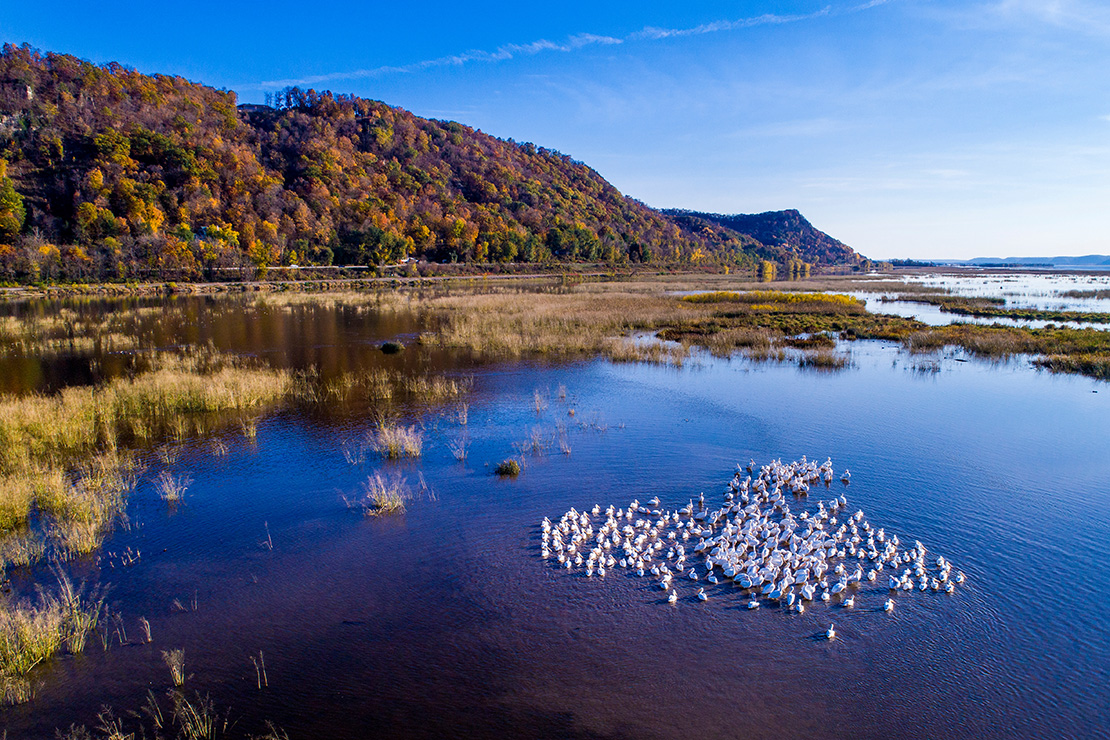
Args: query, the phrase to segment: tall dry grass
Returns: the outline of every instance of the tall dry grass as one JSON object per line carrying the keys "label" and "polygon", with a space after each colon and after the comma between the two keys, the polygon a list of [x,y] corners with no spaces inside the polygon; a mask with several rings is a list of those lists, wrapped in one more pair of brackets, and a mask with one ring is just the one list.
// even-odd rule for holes
{"label": "tall dry grass", "polygon": [[[35,510],[40,514],[48,540],[63,556],[95,550],[125,508],[127,495],[134,486],[137,468],[134,456],[124,451],[126,446],[160,437],[202,433],[228,420],[256,413],[290,394],[293,384],[288,372],[242,367],[225,359],[197,354],[158,359],[156,369],[132,378],[120,378],[100,386],[68,388],[54,395],[0,396],[0,530],[18,531],[27,527]],[[41,551],[24,550],[41,556]]]}
{"label": "tall dry grass", "polygon": [[370,447],[388,459],[416,458],[421,456],[423,447],[423,433],[414,426],[405,426],[390,420],[382,420],[375,431],[371,432],[368,440]]}
{"label": "tall dry grass", "polygon": [[40,588],[36,599],[21,601],[9,598],[0,603],[0,683],[6,687],[5,692],[9,701],[27,695],[26,676],[31,670],[63,648],[75,654],[83,651],[89,634],[95,629],[103,612],[104,598],[103,591],[87,590],[83,584],[77,586],[60,567],[54,567],[57,586],[52,589]]}
{"label": "tall dry grass", "polygon": [[413,494],[403,477],[398,476],[386,477],[377,472],[367,478],[362,487],[361,495],[353,500],[344,499],[349,508],[362,510],[366,516],[382,516],[386,515],[404,513],[406,509],[406,503],[413,498]]}

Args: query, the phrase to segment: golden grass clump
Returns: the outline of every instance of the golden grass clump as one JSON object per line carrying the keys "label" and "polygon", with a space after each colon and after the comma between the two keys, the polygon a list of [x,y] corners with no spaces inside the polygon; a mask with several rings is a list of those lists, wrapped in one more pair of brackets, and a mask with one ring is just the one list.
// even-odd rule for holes
{"label": "golden grass clump", "polygon": [[159,475],[154,478],[154,486],[160,497],[164,501],[173,503],[179,502],[184,498],[184,494],[191,483],[191,479],[184,475],[178,476],[172,475],[169,471],[163,470]]}
{"label": "golden grass clump", "polygon": [[163,660],[166,664],[170,671],[172,680],[175,687],[179,687],[183,685],[186,679],[185,668],[185,654],[184,649],[179,648],[168,651],[162,651],[161,654]]}
{"label": "golden grass clump", "polygon": [[464,396],[470,389],[472,382],[469,378],[453,378],[437,375],[406,375],[397,371],[380,368],[373,368],[363,371],[347,373],[323,383],[318,394],[313,391],[302,392],[302,398],[318,398],[325,401],[346,401],[356,397],[376,401],[390,401],[403,398],[430,403],[452,400]]}
{"label": "golden grass clump", "polygon": [[799,366],[805,368],[811,368],[821,370],[839,370],[848,366],[850,359],[846,356],[827,349],[821,349],[816,351],[807,351],[802,354],[798,361]]}
{"label": "golden grass clump", "polygon": [[519,294],[471,294],[439,296],[424,300],[425,304],[439,319],[438,327],[422,336],[422,342],[466,349],[486,355],[518,357],[530,353],[550,353],[559,354],[594,353],[606,355],[615,347],[608,341],[639,329],[646,330],[684,320],[684,309],[672,296],[648,295],[615,291],[606,293],[576,292],[563,294],[533,293],[523,299]]}
{"label": "golden grass clump", "polygon": [[748,304],[752,310],[783,310],[787,307],[802,307],[840,312],[860,312],[866,309],[864,302],[854,297],[842,294],[794,292],[757,290],[743,292],[727,291],[719,291],[682,296],[681,300],[690,303],[731,303]]}
{"label": "golden grass clump", "polygon": [[72,653],[80,653],[84,649],[88,634],[96,628],[103,610],[104,598],[99,591],[86,592],[84,585],[75,586],[63,570],[55,566],[54,571],[58,583],[54,590],[40,589],[36,600],[21,602],[10,599],[0,603],[0,684],[18,688],[33,668],[59,651],[63,646]]}
{"label": "golden grass clump", "polygon": [[414,458],[421,456],[423,444],[423,433],[414,426],[406,426],[384,420],[378,424],[378,429],[370,434],[369,443],[372,448],[380,454],[389,459]]}
{"label": "golden grass clump", "polygon": [[31,471],[21,471],[15,474],[5,475],[0,475],[0,530],[12,530],[22,526],[27,522],[39,483],[38,477]]}
{"label": "golden grass clump", "polygon": [[1042,356],[1035,361],[1037,365],[1054,372],[1076,373],[1104,380],[1110,380],[1110,357],[1090,354],[1070,355],[1057,355]]}
{"label": "golden grass clump", "polygon": [[[288,395],[293,385],[288,372],[240,367],[216,355],[194,354],[156,358],[154,370],[130,379],[120,378],[100,386],[68,388],[54,395],[0,396],[0,531],[16,531],[28,525],[33,511],[40,512],[49,540],[63,556],[94,551],[125,508],[127,496],[134,485],[136,474],[135,458],[119,449],[129,441],[143,441],[160,434],[179,438],[258,411]],[[25,547],[4,563],[22,563],[25,556],[42,557],[42,549]]]}
{"label": "golden grass clump", "polygon": [[683,366],[689,354],[689,348],[684,345],[660,341],[634,341],[629,338],[621,337],[608,339],[603,344],[606,356],[614,362],[638,362],[679,367]]}
{"label": "golden grass clump", "polygon": [[9,567],[26,566],[42,557],[45,551],[45,545],[38,533],[30,529],[22,529],[0,533],[0,574]]}
{"label": "golden grass clump", "polygon": [[779,332],[771,330],[750,328],[734,328],[722,330],[711,335],[706,341],[707,347],[712,354],[719,357],[728,357],[738,350],[756,350],[765,351],[770,348],[773,340],[779,336]]}
{"label": "golden grass clump", "polygon": [[406,502],[413,497],[405,482],[400,476],[387,479],[379,473],[369,476],[363,487],[363,493],[360,499],[354,504],[348,502],[348,506],[357,506],[361,508],[366,516],[379,516],[404,513],[406,509]]}

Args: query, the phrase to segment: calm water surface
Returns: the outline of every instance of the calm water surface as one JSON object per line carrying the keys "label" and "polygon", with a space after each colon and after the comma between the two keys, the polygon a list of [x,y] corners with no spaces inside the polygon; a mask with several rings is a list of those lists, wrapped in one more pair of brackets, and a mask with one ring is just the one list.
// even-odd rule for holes
{"label": "calm water surface", "polygon": [[[229,455],[213,458],[208,442],[189,443],[172,470],[194,478],[184,505],[167,510],[148,481],[161,467],[156,458],[133,496],[130,527],[109,540],[104,558],[74,564],[80,576],[111,584],[110,605],[122,614],[132,644],[105,649],[94,639],[84,655],[57,659],[35,676],[43,683],[30,705],[0,710],[10,737],[47,737],[73,722],[92,724],[102,704],[129,711],[170,685],[159,651],[184,647],[189,688],[208,693],[249,733],[270,718],[296,738],[525,737],[613,738],[764,737],[1110,737],[1110,642],[1106,627],[1110,573],[1110,385],[1036,371],[1025,361],[994,365],[945,356],[926,373],[889,343],[852,343],[852,367],[835,374],[703,357],[681,369],[606,363],[484,365],[413,349],[386,359],[374,349],[380,338],[417,332],[413,320],[334,310],[262,313],[198,306],[164,327],[166,342],[188,340],[247,350],[280,365],[352,368],[381,361],[474,375],[468,422],[461,426],[454,406],[401,410],[425,430],[425,456],[416,464],[349,463],[341,449],[374,427],[366,409],[276,413],[262,422],[255,446],[228,431]],[[703,492],[715,502],[738,462],[806,456],[852,469],[848,504],[909,543],[916,539],[966,572],[970,581],[953,596],[929,593],[899,596],[894,614],[880,611],[887,589],[865,584],[853,610],[815,604],[802,616],[767,607],[750,613],[734,586],[711,587],[709,602],[697,602],[690,587],[672,607],[650,581],[619,571],[603,579],[566,574],[539,558],[539,522],[569,509],[658,497],[675,507]],[[366,520],[343,504],[378,469],[431,487],[402,516]],[[528,455],[526,471],[516,480],[499,480],[490,469],[533,434],[551,435],[565,423],[571,454]],[[259,691],[251,657],[263,651],[270,685]],[[471,440],[468,462],[457,463],[447,446],[465,435]],[[142,550],[140,563],[125,569],[116,554],[128,547]],[[139,616],[152,622],[153,644],[137,643]],[[818,638],[835,620],[837,641]],[[535,411],[536,390],[547,405]]]}

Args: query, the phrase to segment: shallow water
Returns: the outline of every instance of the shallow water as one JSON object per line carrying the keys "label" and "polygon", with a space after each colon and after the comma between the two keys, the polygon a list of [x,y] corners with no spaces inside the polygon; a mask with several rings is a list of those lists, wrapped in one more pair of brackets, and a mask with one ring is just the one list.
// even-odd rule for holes
{"label": "shallow water", "polygon": [[[1030,319],[1017,319],[1001,317],[979,317],[942,311],[940,307],[932,304],[905,300],[890,300],[891,296],[887,294],[874,294],[854,292],[849,294],[864,301],[866,309],[870,312],[878,314],[888,314],[915,319],[931,326],[941,326],[957,323],[966,323],[1033,328],[1041,328],[1049,325],[1079,329],[1110,330],[1110,324],[1072,321],[1054,321]],[[1091,312],[1103,310],[1086,306],[1082,308],[1069,308],[1065,310],[1087,311]],[[1022,302],[1022,307],[1033,307]]]}
{"label": "shallow water", "polygon": [[[365,409],[277,413],[261,423],[255,446],[228,432],[229,455],[214,458],[208,443],[189,444],[172,470],[194,478],[183,505],[169,510],[151,489],[156,459],[132,498],[132,526],[111,538],[104,558],[75,564],[80,576],[111,584],[110,605],[122,614],[131,644],[104,649],[94,638],[83,656],[56,659],[34,677],[43,683],[31,705],[0,710],[11,737],[49,736],[74,721],[92,724],[102,704],[129,711],[170,685],[159,651],[184,647],[189,688],[206,692],[250,733],[270,718],[295,737],[1093,737],[1110,735],[1110,647],[1105,628],[1110,561],[1103,555],[1110,532],[1110,386],[1089,379],[1040,373],[1023,360],[991,365],[952,355],[926,362],[878,341],[851,343],[852,366],[833,373],[702,356],[682,369],[595,361],[561,365],[520,363],[486,366],[414,349],[384,360],[375,345],[391,331],[408,336],[413,328],[324,310],[292,323],[221,310],[219,321],[202,309],[179,325],[283,364],[427,363],[475,375],[467,425],[460,425],[454,406],[403,410],[425,426],[425,456],[417,463],[347,462],[341,448],[373,427]],[[802,616],[771,608],[748,612],[737,588],[721,584],[700,604],[689,587],[672,607],[653,583],[619,570],[603,579],[569,575],[539,558],[539,521],[569,509],[658,497],[675,507],[702,493],[715,503],[738,462],[803,456],[852,469],[852,483],[815,499],[842,492],[876,524],[951,560],[970,580],[952,596],[930,593],[897,596],[893,615],[879,611],[887,589],[865,584],[853,610],[815,604]],[[378,469],[431,487],[401,516],[367,520],[343,504]],[[564,423],[571,454],[530,455],[519,479],[499,480],[489,471],[535,431],[549,440]],[[251,656],[263,652],[270,686],[259,691]],[[446,445],[468,435],[469,460],[460,465]],[[139,564],[124,568],[116,554],[128,547],[143,551]],[[137,642],[139,616],[152,622],[153,644]],[[838,640],[818,637],[835,621]],[[547,405],[535,411],[536,390]]]}
{"label": "shallow water", "polygon": [[[943,289],[952,295],[970,297],[1003,298],[1007,308],[1025,308],[1042,310],[1099,313],[1110,313],[1110,299],[1075,298],[1062,295],[1069,291],[1110,290],[1110,275],[1092,275],[1081,273],[1036,273],[1022,272],[1013,274],[983,274],[955,275],[950,273],[901,276],[901,280],[909,286],[923,286]],[[889,293],[855,292],[850,294],[864,301],[868,311],[912,318],[932,326],[960,323],[1036,328],[1050,325],[1080,329],[1110,330],[1109,324],[1077,321],[1058,321],[970,316],[942,311],[939,306],[907,300],[889,300],[898,296]]]}
{"label": "shallow water", "polygon": [[908,283],[943,288],[957,295],[972,297],[1003,297],[1007,306],[1051,310],[1102,312],[1110,311],[1110,299],[1076,298],[1064,296],[1064,292],[1102,290],[1110,289],[1110,275],[1093,275],[1081,273],[1030,273],[1024,272],[1013,274],[962,275],[940,274],[907,276],[904,280]]}

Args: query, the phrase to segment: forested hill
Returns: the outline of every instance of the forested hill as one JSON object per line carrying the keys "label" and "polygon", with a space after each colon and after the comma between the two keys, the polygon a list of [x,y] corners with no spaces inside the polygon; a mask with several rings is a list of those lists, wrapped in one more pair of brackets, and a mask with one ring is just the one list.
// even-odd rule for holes
{"label": "forested hill", "polygon": [[680,210],[665,210],[665,214],[677,219],[694,219],[710,223],[749,235],[766,246],[790,253],[807,262],[827,264],[854,264],[863,259],[852,248],[816,228],[796,209],[755,214],[743,214],[723,215]]}
{"label": "forested hill", "polygon": [[[781,245],[748,235],[710,217],[673,217],[625,196],[587,166],[553,150],[495,138],[457,123],[424,119],[379,101],[286,88],[273,106],[238,105],[234,94],[175,77],[143,74],[115,64],[97,66],[70,56],[5,45],[0,53],[0,278],[200,277],[222,268],[253,269],[285,264],[390,264],[410,255],[443,262],[653,262],[751,267],[761,259],[800,259],[828,263],[830,253],[795,254]],[[835,261],[855,261],[849,249]]]}

